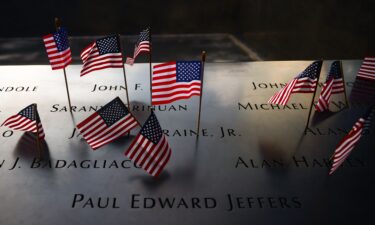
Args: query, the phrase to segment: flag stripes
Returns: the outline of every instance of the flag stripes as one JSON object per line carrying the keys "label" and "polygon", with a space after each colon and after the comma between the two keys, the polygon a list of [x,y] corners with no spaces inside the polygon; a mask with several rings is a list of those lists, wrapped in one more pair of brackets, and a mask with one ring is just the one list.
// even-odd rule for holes
{"label": "flag stripes", "polygon": [[365,58],[363,62],[357,75],[357,77],[363,79],[373,81],[375,81],[375,57],[365,57]]}
{"label": "flag stripes", "polygon": [[319,97],[318,103],[315,108],[318,112],[322,112],[329,109],[329,100],[333,93],[334,94],[344,93],[345,89],[344,84],[342,71],[341,67],[341,63],[338,61],[334,61],[331,66],[329,73],[327,77],[326,82],[323,87],[322,91]]}
{"label": "flag stripes", "polygon": [[375,112],[375,105],[373,104],[367,111],[364,116],[363,116],[356,122],[351,130],[341,141],[336,148],[332,158],[333,160],[331,169],[329,173],[330,175],[333,174],[346,159],[359,141],[362,136],[365,132],[369,130],[371,124],[372,118]]}
{"label": "flag stripes", "polygon": [[127,133],[132,129],[138,125],[138,123],[133,116],[129,114],[122,119],[118,121],[110,127],[107,127],[105,123],[101,117],[98,113],[95,113],[88,118],[80,123],[77,127],[84,138],[91,147],[95,150],[108,143]]}
{"label": "flag stripes", "polygon": [[133,58],[129,57],[127,57],[126,62],[126,64],[133,65],[138,55],[143,52],[149,52],[151,51],[150,42],[150,29],[148,28],[142,31],[141,31],[134,49]]}
{"label": "flag stripes", "polygon": [[360,139],[362,135],[362,131],[363,125],[365,121],[362,117],[355,124],[349,134],[345,136],[343,140],[339,143],[335,150],[335,154],[334,152],[332,167],[329,173],[330,175],[333,174],[346,159],[354,148]]}
{"label": "flag stripes", "polygon": [[162,171],[170,159],[171,155],[171,149],[164,134],[160,125],[153,111],[143,126],[140,132],[124,154],[127,157],[137,164],[136,165],[142,168],[151,175],[155,177],[159,176]]}
{"label": "flag stripes", "polygon": [[17,114],[10,117],[4,121],[2,125],[6,126],[14,130],[24,131],[28,132],[37,133],[39,132],[39,137],[41,140],[45,138],[45,135],[43,127],[37,112],[35,112],[34,105],[30,105],[21,111]]}
{"label": "flag stripes", "polygon": [[125,154],[128,158],[134,161],[137,165],[137,166],[141,167],[151,175],[157,177],[161,172],[169,160],[171,155],[171,150],[164,135],[161,140],[158,144],[154,144],[142,135],[138,133],[138,135]]}
{"label": "flag stripes", "polygon": [[132,129],[138,125],[138,121],[133,117],[119,97],[116,98],[101,108],[101,109],[94,113],[77,125],[78,129],[92,149],[95,150],[112,141],[126,134]]}

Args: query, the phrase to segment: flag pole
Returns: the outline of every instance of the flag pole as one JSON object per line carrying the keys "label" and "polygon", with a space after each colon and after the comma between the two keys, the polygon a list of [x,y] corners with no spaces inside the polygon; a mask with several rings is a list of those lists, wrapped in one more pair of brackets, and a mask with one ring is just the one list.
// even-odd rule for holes
{"label": "flag pole", "polygon": [[313,96],[312,98],[309,112],[306,125],[305,127],[305,131],[307,130],[310,120],[311,113],[313,105],[314,105],[314,101],[317,89],[319,85],[319,82],[321,70],[323,62],[323,61],[322,59],[322,64],[321,64],[318,76],[316,85]]}
{"label": "flag pole", "polygon": [[150,106],[152,106],[152,41],[151,37],[152,39],[151,32],[151,25],[149,28],[149,49],[150,47],[149,56],[149,65],[150,81]]}
{"label": "flag pole", "polygon": [[339,63],[340,61],[340,67],[342,76],[344,89],[344,93],[346,104],[346,108],[349,108],[349,104],[346,91],[346,84],[343,71],[342,61],[340,59]]}
{"label": "flag pole", "polygon": [[201,56],[201,61],[202,65],[201,72],[201,90],[199,104],[198,120],[197,127],[197,139],[199,136],[200,130],[200,126],[201,110],[202,100],[203,92],[204,76],[204,68],[206,57],[206,52],[204,51],[202,51]]}
{"label": "flag pole", "polygon": [[[41,159],[42,152],[41,151],[41,147],[39,133],[39,125],[37,121],[37,118],[36,121],[36,130],[37,128],[36,137],[37,147],[38,155],[38,159]],[[36,103],[32,104],[34,105],[34,113],[36,119],[37,117],[37,105]]]}
{"label": "flag pole", "polygon": [[[67,79],[65,67],[63,69],[65,81],[66,88],[68,100],[69,108],[69,110],[72,114],[72,109],[69,90]],[[59,18],[55,17],[55,27],[57,32],[59,30],[61,26],[61,22]]]}
{"label": "flag pole", "polygon": [[[126,73],[124,61],[122,64],[124,80],[125,87],[127,99],[127,102],[129,110],[130,110],[130,104],[128,90],[127,82]],[[120,36],[119,34],[118,36],[120,44],[120,50],[122,54],[122,48],[123,50]],[[123,60],[123,57],[122,58]]]}

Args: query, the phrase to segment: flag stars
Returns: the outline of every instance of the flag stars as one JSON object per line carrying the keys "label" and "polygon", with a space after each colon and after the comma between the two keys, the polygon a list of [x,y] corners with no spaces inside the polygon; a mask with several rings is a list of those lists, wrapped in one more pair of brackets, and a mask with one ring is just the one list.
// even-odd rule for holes
{"label": "flag stars", "polygon": [[161,138],[163,133],[160,125],[154,113],[152,113],[149,118],[146,122],[142,128],[140,133],[145,137],[155,144],[157,144]]}
{"label": "flag stars", "polygon": [[59,52],[63,51],[69,48],[69,44],[67,32],[64,28],[60,28],[57,32],[53,34],[54,39],[56,43],[56,46]]}
{"label": "flag stars", "polygon": [[321,61],[317,61],[313,63],[306,69],[300,74],[297,77],[297,79],[303,78],[307,77],[311,79],[317,79],[318,73],[320,72],[320,68],[322,63]]}
{"label": "flag stars", "polygon": [[137,46],[141,43],[139,42],[148,41],[149,41],[149,28],[146,29],[141,32],[140,31],[140,35],[136,45]]}
{"label": "flag stars", "polygon": [[96,42],[98,50],[100,55],[111,53],[120,53],[120,51],[119,40],[117,36],[109,36],[111,37],[107,37],[97,40]]}
{"label": "flag stars", "polygon": [[183,62],[176,62],[176,81],[179,82],[189,82],[193,80],[200,80],[201,70],[201,62],[197,61],[190,62],[186,62],[182,61]]}
{"label": "flag stars", "polygon": [[98,113],[102,118],[108,127],[113,125],[114,124],[122,118],[126,116],[129,112],[126,107],[121,100],[117,97],[98,111]]}
{"label": "flag stars", "polygon": [[326,79],[326,83],[327,82],[331,79],[338,79],[342,78],[340,62],[338,61],[334,61],[332,64],[331,68],[328,75]]}
{"label": "flag stars", "polygon": [[18,114],[23,116],[31,120],[36,120],[36,117],[34,111],[34,106],[33,104],[29,106],[24,109],[18,113]]}

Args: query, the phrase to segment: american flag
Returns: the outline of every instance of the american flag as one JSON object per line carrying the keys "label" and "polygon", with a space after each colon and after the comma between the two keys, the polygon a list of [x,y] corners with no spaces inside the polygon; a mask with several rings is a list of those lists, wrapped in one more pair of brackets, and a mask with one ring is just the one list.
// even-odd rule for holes
{"label": "american flag", "polygon": [[58,31],[52,34],[49,34],[43,37],[43,39],[46,49],[49,60],[52,67],[52,70],[62,69],[64,68],[71,63],[72,59],[69,44],[67,32],[64,28],[60,27]]}
{"label": "american flag", "polygon": [[35,133],[39,133],[39,139],[42,140],[44,139],[45,135],[41,121],[38,113],[36,109],[36,104],[32,104],[21,110],[18,114],[12,116],[5,120],[2,126],[4,125],[14,130],[27,131]]}
{"label": "american flag", "polygon": [[357,76],[359,78],[371,81],[375,81],[375,57],[365,57],[365,58],[361,66]]}
{"label": "american flag", "polygon": [[320,73],[321,68],[322,64],[322,61],[315,61],[310,65],[301,73],[296,77],[282,89],[273,96],[272,96],[268,102],[268,103],[273,104],[275,104],[286,105],[292,93],[313,93],[315,90],[317,83],[317,79]]}
{"label": "american flag", "polygon": [[153,111],[143,126],[140,132],[125,153],[125,156],[129,158],[134,162],[140,167],[141,167],[151,175],[157,177],[161,172],[168,162],[170,158],[171,154],[171,149],[164,134],[160,125]]}
{"label": "american flag", "polygon": [[81,71],[81,77],[89,73],[97,70],[101,70],[107,68],[123,68],[123,63],[120,42],[118,35],[114,35],[103,38],[99,39],[91,44],[83,50],[81,54],[81,58],[83,62],[83,67]]}
{"label": "american flag", "polygon": [[366,57],[356,77],[356,79],[353,86],[350,98],[352,102],[359,103],[370,103],[374,101],[375,99],[375,58],[373,57]]}
{"label": "american flag", "polygon": [[138,122],[129,111],[119,97],[116,98],[104,106],[99,110],[87,118],[77,125],[77,127],[84,138],[94,151],[95,150],[108,143],[127,133],[132,129],[138,125]]}
{"label": "american flag", "polygon": [[318,104],[316,105],[316,109],[318,112],[322,112],[329,109],[329,100],[332,94],[336,94],[345,92],[344,86],[342,70],[340,61],[334,61],[331,65],[331,67],[325,83],[319,98]]}
{"label": "american flag", "polygon": [[329,173],[330,175],[333,174],[346,159],[359,141],[362,135],[366,130],[367,129],[369,129],[371,122],[371,117],[373,116],[374,112],[374,106],[372,106],[364,116],[360,118],[359,119],[354,125],[350,132],[343,138],[336,148],[333,156],[333,160],[331,169]]}
{"label": "american flag", "polygon": [[141,31],[134,50],[133,58],[129,57],[127,57],[126,63],[130,65],[133,65],[136,58],[140,53],[145,52],[150,52],[150,29],[148,28],[142,31]]}
{"label": "american flag", "polygon": [[152,105],[156,105],[167,104],[177,100],[190,98],[192,96],[200,96],[201,92],[201,81],[202,63],[199,61],[179,61],[175,62],[171,62],[158,64],[153,66],[152,87]]}

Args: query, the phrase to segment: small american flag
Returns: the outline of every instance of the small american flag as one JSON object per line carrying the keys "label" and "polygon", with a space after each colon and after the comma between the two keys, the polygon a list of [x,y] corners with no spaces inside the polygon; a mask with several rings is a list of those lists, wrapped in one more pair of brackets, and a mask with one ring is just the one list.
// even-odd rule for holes
{"label": "small american flag", "polygon": [[359,103],[372,103],[375,99],[375,57],[366,57],[356,77],[356,79],[353,86],[350,98],[352,102]]}
{"label": "small american flag", "polygon": [[140,167],[141,167],[151,175],[157,177],[161,172],[168,162],[170,158],[171,154],[171,149],[164,134],[160,125],[153,111],[143,126],[140,132],[125,153],[125,156],[129,158],[134,162]]}
{"label": "small american flag", "polygon": [[354,125],[350,132],[343,138],[336,148],[333,156],[333,160],[331,169],[329,173],[330,175],[333,174],[346,159],[359,141],[362,135],[370,126],[372,117],[374,113],[374,106],[372,106],[364,116],[360,118],[359,119]]}
{"label": "small american flag", "polygon": [[334,61],[331,65],[331,67],[325,83],[319,98],[318,104],[316,105],[316,109],[318,112],[322,112],[329,109],[329,101],[332,94],[337,94],[342,93],[345,91],[344,86],[342,70],[340,61]]}
{"label": "small american flag", "polygon": [[145,52],[150,52],[150,29],[148,28],[142,31],[141,31],[134,50],[133,58],[129,57],[127,57],[126,64],[133,65],[136,58],[140,53]]}
{"label": "small american flag", "polygon": [[118,96],[116,98],[104,106],[99,110],[93,114],[77,125],[77,127],[84,138],[94,151],[95,150],[108,143],[127,133],[132,129],[138,125],[138,122],[128,110],[124,104]]}
{"label": "small american flag", "polygon": [[375,81],[375,57],[365,57],[365,58],[357,75],[357,77],[363,79],[373,81]]}
{"label": "small american flag", "polygon": [[17,114],[10,117],[2,124],[14,130],[27,131],[34,133],[39,133],[39,140],[43,140],[45,136],[42,124],[40,120],[39,115],[36,109],[36,104],[31,104],[22,110]]}
{"label": "small american flag", "polygon": [[268,103],[275,104],[286,105],[292,93],[313,93],[315,90],[317,83],[317,77],[319,76],[322,64],[322,61],[315,61],[310,65],[301,73],[296,77],[282,89],[273,96],[272,96],[268,102]]}
{"label": "small american flag", "polygon": [[179,61],[175,62],[171,62],[158,64],[153,66],[152,87],[152,105],[156,105],[167,104],[177,100],[190,98],[192,96],[200,96],[201,92],[201,81],[202,63],[199,61]]}
{"label": "small american flag", "polygon": [[116,35],[112,35],[114,36],[110,36],[103,38],[99,39],[91,44],[83,50],[81,54],[81,58],[83,62],[83,67],[81,71],[81,77],[91,72],[108,68],[123,68],[123,63],[121,50],[119,37]]}
{"label": "small american flag", "polygon": [[54,70],[62,69],[64,68],[71,63],[72,59],[69,44],[67,32],[64,28],[60,27],[58,31],[52,34],[49,34],[43,37],[43,40],[46,48],[47,54],[53,71]]}

